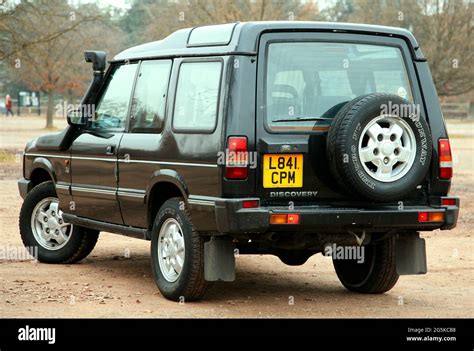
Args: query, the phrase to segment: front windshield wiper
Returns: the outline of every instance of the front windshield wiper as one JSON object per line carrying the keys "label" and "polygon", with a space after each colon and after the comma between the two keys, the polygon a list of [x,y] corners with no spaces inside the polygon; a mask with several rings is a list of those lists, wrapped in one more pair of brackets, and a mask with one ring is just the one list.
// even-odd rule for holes
{"label": "front windshield wiper", "polygon": [[334,118],[320,117],[295,117],[297,118],[287,119],[280,119],[272,120],[272,123],[287,122],[298,122],[303,121],[301,122],[308,121],[322,121],[331,120]]}

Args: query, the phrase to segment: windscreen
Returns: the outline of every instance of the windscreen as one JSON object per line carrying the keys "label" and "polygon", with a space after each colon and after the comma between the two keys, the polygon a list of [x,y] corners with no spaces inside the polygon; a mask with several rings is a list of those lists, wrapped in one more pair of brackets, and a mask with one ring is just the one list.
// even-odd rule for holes
{"label": "windscreen", "polygon": [[395,94],[412,102],[412,94],[402,55],[399,48],[387,46],[347,43],[307,42],[277,42],[268,44],[265,88],[267,125],[271,131],[304,131],[319,130],[321,126],[328,126],[335,115],[345,103],[361,95],[379,92]]}

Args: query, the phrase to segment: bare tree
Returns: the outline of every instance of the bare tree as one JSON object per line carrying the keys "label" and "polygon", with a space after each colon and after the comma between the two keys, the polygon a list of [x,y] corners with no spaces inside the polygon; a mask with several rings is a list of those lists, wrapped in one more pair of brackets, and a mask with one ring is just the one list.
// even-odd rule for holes
{"label": "bare tree", "polygon": [[104,48],[119,45],[120,41],[116,28],[113,30],[98,20],[103,18],[95,6],[79,8],[70,7],[66,1],[58,0],[52,0],[47,2],[21,3],[10,12],[11,19],[2,25],[11,31],[7,37],[11,45],[5,56],[10,67],[10,74],[16,79],[25,82],[31,89],[41,91],[48,96],[46,128],[53,127],[54,99],[56,93],[75,93],[79,94],[84,91],[90,76],[89,68],[83,62],[83,51],[96,45]]}
{"label": "bare tree", "polygon": [[413,31],[420,43],[423,52],[429,61],[435,84],[440,95],[445,96],[459,95],[474,90],[474,39],[473,35],[474,21],[474,2],[464,0],[406,0],[392,1],[354,0],[352,5],[354,12],[345,19],[354,22],[378,24],[403,27]]}
{"label": "bare tree", "polygon": [[31,46],[52,41],[71,31],[77,30],[79,26],[87,22],[96,21],[101,17],[97,14],[90,16],[83,16],[75,21],[64,21],[60,26],[52,27],[50,25],[49,31],[39,30],[33,31],[29,30],[37,23],[37,17],[43,17],[49,20],[57,20],[60,18],[74,17],[75,14],[71,8],[66,8],[67,2],[59,0],[47,1],[35,1],[21,2],[17,5],[12,1],[5,1],[0,7],[0,61],[4,61],[19,52],[27,49]]}
{"label": "bare tree", "polygon": [[437,89],[440,95],[449,96],[459,95],[474,90],[474,3],[470,1],[454,0],[448,1],[423,1],[422,16],[418,27],[414,29],[422,45],[423,51],[429,61]]}
{"label": "bare tree", "polygon": [[313,1],[291,0],[177,0],[173,2],[158,2],[155,4],[143,4],[143,11],[146,15],[145,21],[146,23],[142,32],[142,41],[157,40],[178,29],[192,26],[214,24],[242,21],[269,20],[315,20],[320,19],[318,5]]}

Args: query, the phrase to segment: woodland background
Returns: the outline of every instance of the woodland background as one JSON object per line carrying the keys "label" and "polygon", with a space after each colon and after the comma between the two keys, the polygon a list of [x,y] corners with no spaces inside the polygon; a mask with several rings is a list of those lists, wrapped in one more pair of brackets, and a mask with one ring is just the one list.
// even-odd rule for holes
{"label": "woodland background", "polygon": [[21,90],[39,90],[47,128],[52,128],[57,105],[65,102],[76,103],[85,91],[91,77],[91,67],[84,63],[83,51],[87,49],[105,50],[110,58],[125,48],[147,42],[161,39],[177,29],[199,25],[252,20],[299,20],[348,22],[389,25],[406,28],[415,34],[429,63],[441,101],[469,103],[472,111],[474,96],[474,2],[470,0],[320,0],[160,0],[129,0],[126,7],[106,6],[100,1],[46,0],[12,1],[0,0],[0,105],[8,93],[15,100]]}

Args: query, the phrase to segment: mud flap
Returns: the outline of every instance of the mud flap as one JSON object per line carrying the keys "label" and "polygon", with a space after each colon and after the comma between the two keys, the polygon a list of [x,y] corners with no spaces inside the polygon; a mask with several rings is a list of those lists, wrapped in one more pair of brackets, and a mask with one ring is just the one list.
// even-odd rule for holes
{"label": "mud flap", "polygon": [[396,263],[397,273],[400,275],[404,275],[427,274],[426,248],[425,245],[425,240],[419,237],[419,233],[416,234],[399,236],[396,242]]}
{"label": "mud flap", "polygon": [[224,281],[229,282],[235,280],[235,267],[234,244],[230,238],[218,236],[212,236],[210,241],[206,242],[204,245],[204,273],[206,281]]}

